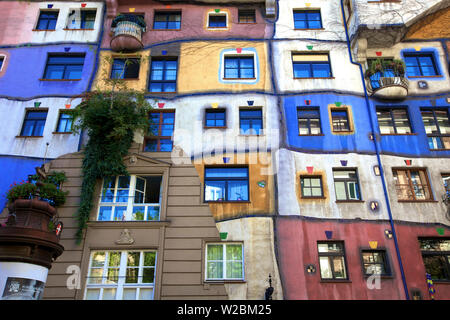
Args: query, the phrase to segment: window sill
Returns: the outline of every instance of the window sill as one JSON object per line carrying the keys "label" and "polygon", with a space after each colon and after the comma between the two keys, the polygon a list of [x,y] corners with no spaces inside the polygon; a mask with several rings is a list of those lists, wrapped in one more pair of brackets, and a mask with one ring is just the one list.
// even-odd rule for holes
{"label": "window sill", "polygon": [[205,280],[204,283],[207,284],[215,284],[232,283],[238,283],[243,284],[247,282],[244,280],[229,280],[223,279],[225,280]]}
{"label": "window sill", "polygon": [[[394,276],[392,275],[380,275],[380,279],[387,280],[395,279],[394,278]],[[364,278],[368,278],[372,276],[372,274],[364,274]]]}
{"label": "window sill", "polygon": [[256,80],[256,78],[224,78],[221,80],[240,80],[244,81],[249,80]]}
{"label": "window sill", "polygon": [[251,203],[251,201],[232,201],[226,200],[224,201],[204,201],[204,203],[213,204],[233,204],[238,203],[236,204],[245,203]]}
{"label": "window sill", "polygon": [[239,135],[238,133],[238,136],[247,137],[263,137],[266,135],[262,134],[244,134],[240,133]]}
{"label": "window sill", "polygon": [[256,25],[258,23],[254,22],[238,22],[238,24],[243,24],[248,25],[248,24],[252,25]]}
{"label": "window sill", "polygon": [[69,135],[67,134],[71,134],[74,132],[52,132],[52,134],[62,134],[65,135],[63,134]]}
{"label": "window sill", "polygon": [[140,79],[138,78],[109,78],[109,80],[119,80],[130,81],[134,81],[132,80],[136,81]]}
{"label": "window sill", "polygon": [[116,229],[131,228],[152,228],[150,227],[159,228],[165,226],[170,226],[170,220],[164,220],[130,221],[100,221],[92,220],[86,223],[88,226],[94,228]]}
{"label": "window sill", "polygon": [[181,29],[152,29],[149,31],[181,31]]}
{"label": "window sill", "polygon": [[450,151],[450,149],[430,149],[430,151]]}
{"label": "window sill", "polygon": [[226,129],[229,127],[225,126],[209,126],[209,127],[207,126],[202,127],[205,129]]}
{"label": "window sill", "polygon": [[408,79],[414,79],[429,78],[445,78],[441,75],[436,75],[434,76],[407,76]]}
{"label": "window sill", "polygon": [[174,91],[172,92],[148,92],[148,94],[174,94],[178,92]]}
{"label": "window sill", "polygon": [[311,137],[318,136],[326,136],[323,134],[299,134],[299,136],[313,136]]}
{"label": "window sill", "polygon": [[398,134],[395,133],[391,134],[380,134],[380,136],[414,136],[418,134],[416,133],[406,133]]}
{"label": "window sill", "polygon": [[400,0],[383,0],[379,1],[368,1],[368,3],[399,3],[402,1]]}
{"label": "window sill", "polygon": [[306,200],[314,200],[327,199],[327,198],[323,196],[309,197],[305,197],[301,196],[302,201],[303,199]]}
{"label": "window sill", "polygon": [[294,77],[293,79],[295,80],[310,79],[335,79],[335,77],[312,77],[298,78]]}
{"label": "window sill", "polygon": [[313,30],[311,31],[320,30],[318,31],[322,30],[325,30],[325,28],[294,28],[295,31],[306,31]]}
{"label": "window sill", "polygon": [[354,131],[332,131],[332,134],[354,134]]}
{"label": "window sill", "polygon": [[44,31],[42,32],[51,31],[57,31],[54,29],[32,29],[32,31]]}
{"label": "window sill", "polygon": [[55,82],[59,81],[64,82],[77,81],[81,81],[81,79],[37,79],[40,81],[44,81]]}
{"label": "window sill", "polygon": [[335,203],[363,203],[366,201],[360,200],[336,200]]}
{"label": "window sill", "polygon": [[91,28],[87,29],[75,29],[65,28],[62,30],[69,31],[93,31],[96,29],[89,29]]}
{"label": "window sill", "polygon": [[20,136],[16,136],[16,138],[43,138],[43,136],[22,136],[18,135]]}
{"label": "window sill", "polygon": [[434,285],[435,284],[437,283],[439,284],[450,285],[450,279],[448,280],[433,280]]}
{"label": "window sill", "polygon": [[398,200],[398,202],[405,203],[436,203],[440,201],[432,200]]}
{"label": "window sill", "polygon": [[339,280],[335,280],[329,279],[331,280],[324,279],[322,279],[321,278],[320,283],[351,283],[352,281],[347,279]]}

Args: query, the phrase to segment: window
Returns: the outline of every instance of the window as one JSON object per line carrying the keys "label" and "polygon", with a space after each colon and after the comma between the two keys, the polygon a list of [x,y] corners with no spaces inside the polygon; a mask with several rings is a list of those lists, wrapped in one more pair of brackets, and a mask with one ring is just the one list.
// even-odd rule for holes
{"label": "window", "polygon": [[377,112],[378,122],[381,134],[409,134],[412,132],[410,123],[407,109],[399,108],[377,108]]}
{"label": "window", "polygon": [[329,55],[325,53],[325,54],[305,54],[292,54],[294,78],[325,78],[332,77],[330,64],[329,59]]}
{"label": "window", "polygon": [[58,16],[58,11],[41,11],[39,17],[38,22],[36,28],[36,30],[55,30],[57,20]]}
{"label": "window", "polygon": [[344,242],[318,242],[318,248],[319,262],[321,278],[323,280],[343,280],[348,279],[346,269],[344,246]]}
{"label": "window", "polygon": [[293,12],[294,18],[294,28],[297,29],[318,29],[322,28],[321,17],[320,10],[297,10]]}
{"label": "window", "polygon": [[93,251],[91,255],[86,287],[85,300],[152,300],[154,293],[154,287],[156,267],[156,251]]}
{"label": "window", "polygon": [[431,275],[432,280],[439,280],[450,281],[450,239],[435,238],[433,239],[419,239],[420,248],[422,252],[422,256],[425,267],[426,272]]}
{"label": "window", "polygon": [[111,74],[111,79],[135,79],[139,78],[140,63],[140,59],[136,58],[118,58],[114,59]]}
{"label": "window", "polygon": [[425,200],[433,200],[430,187],[426,171],[425,169],[408,169],[393,169],[393,173],[398,200],[416,201]]}
{"label": "window", "polygon": [[369,275],[375,274],[380,275],[387,276],[391,275],[391,273],[387,259],[385,250],[362,250],[361,254],[362,258],[364,275],[371,276]]}
{"label": "window", "polygon": [[159,11],[155,12],[154,20],[153,29],[162,30],[177,30],[181,28],[181,12],[179,11],[174,11],[158,12]]}
{"label": "window", "polygon": [[450,199],[450,174],[442,174],[442,179],[444,186],[445,193],[446,197]]}
{"label": "window", "polygon": [[4,61],[5,57],[4,56],[0,56],[0,71],[2,71]]}
{"label": "window", "polygon": [[298,123],[299,131],[299,135],[320,135],[321,133],[320,113],[320,109],[318,108],[298,108],[297,111]]}
{"label": "window", "polygon": [[226,127],[226,113],[225,109],[206,109],[205,112],[205,127],[208,128],[222,127]]}
{"label": "window", "polygon": [[67,29],[84,29],[86,30],[90,29],[94,29],[94,27],[96,16],[96,10],[71,10],[68,21]]}
{"label": "window", "polygon": [[242,244],[226,244],[221,243],[217,244],[206,244],[206,280],[243,280],[244,278],[243,248]]}
{"label": "window", "polygon": [[207,167],[205,170],[205,201],[249,201],[249,184],[248,167]]}
{"label": "window", "polygon": [[322,177],[320,176],[301,176],[300,178],[301,188],[301,192],[302,198],[319,198],[323,197]]}
{"label": "window", "polygon": [[56,133],[57,132],[59,132],[63,133],[68,132],[72,132],[72,126],[73,118],[70,114],[63,112],[61,112],[59,116]]}
{"label": "window", "polygon": [[157,92],[161,93],[166,92],[176,92],[177,68],[177,58],[152,58],[151,66],[149,90],[151,92]]}
{"label": "window", "polygon": [[225,56],[224,63],[225,68],[224,79],[251,79],[255,78],[254,63],[254,56],[242,56],[238,57],[232,56]]}
{"label": "window", "polygon": [[46,120],[47,115],[47,111],[27,111],[26,114],[20,136],[43,136],[43,132]]}
{"label": "window", "polygon": [[54,54],[49,54],[45,71],[44,75],[44,79],[61,80],[76,80],[81,79],[83,66],[85,57],[84,55]]}
{"label": "window", "polygon": [[147,137],[144,151],[155,152],[171,152],[173,147],[172,134],[173,136],[174,126],[175,112],[151,112],[149,116],[150,125],[149,130],[150,136]]}
{"label": "window", "polygon": [[248,23],[256,23],[256,19],[255,10],[253,9],[239,9],[238,12],[238,22],[241,23],[247,24]]}
{"label": "window", "polygon": [[332,128],[333,132],[347,132],[351,131],[350,128],[347,110],[343,109],[332,109],[331,112]]}
{"label": "window", "polygon": [[429,149],[450,149],[450,123],[448,111],[444,109],[421,109],[421,114],[425,129],[428,139]]}
{"label": "window", "polygon": [[117,176],[104,178],[102,192],[99,200],[98,221],[140,221],[159,220],[159,215],[160,211],[162,178],[161,176],[142,176],[132,175],[130,176]]}
{"label": "window", "polygon": [[227,26],[227,16],[224,14],[209,14],[208,19],[208,27],[211,28],[226,28]]}
{"label": "window", "polygon": [[356,170],[337,169],[333,169],[334,184],[335,184],[336,199],[342,201],[357,200],[361,200],[358,178]]}
{"label": "window", "polygon": [[263,125],[262,118],[262,110],[260,109],[252,110],[246,109],[242,109],[239,111],[240,119],[240,133],[246,135],[257,135],[262,134]]}
{"label": "window", "polygon": [[413,77],[430,76],[434,76],[439,75],[439,73],[435,60],[433,53],[405,53],[404,58],[406,66],[406,72],[408,76]]}

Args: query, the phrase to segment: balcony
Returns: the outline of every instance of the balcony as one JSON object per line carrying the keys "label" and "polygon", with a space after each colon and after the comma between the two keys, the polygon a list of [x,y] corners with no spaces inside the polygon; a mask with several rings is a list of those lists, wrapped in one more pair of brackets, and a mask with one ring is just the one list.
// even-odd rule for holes
{"label": "balcony", "polygon": [[112,51],[123,51],[130,52],[137,51],[143,48],[142,38],[142,34],[146,31],[146,24],[144,20],[141,16],[137,15],[127,14],[121,14],[116,17],[112,20],[111,28],[112,38],[110,44]]}
{"label": "balcony", "polygon": [[404,71],[405,69],[403,61],[399,60],[383,59],[378,59],[369,64],[370,68],[366,72],[366,77],[368,85],[368,92],[374,97],[382,99],[397,100],[404,99],[408,93],[409,82],[404,76]]}

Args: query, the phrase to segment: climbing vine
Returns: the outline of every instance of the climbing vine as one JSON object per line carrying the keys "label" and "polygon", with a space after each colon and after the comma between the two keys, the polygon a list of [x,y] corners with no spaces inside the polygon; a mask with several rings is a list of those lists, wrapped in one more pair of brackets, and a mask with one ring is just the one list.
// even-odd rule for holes
{"label": "climbing vine", "polygon": [[94,91],[87,94],[83,102],[69,112],[74,118],[74,132],[79,133],[83,130],[87,132],[89,138],[83,150],[84,156],[82,167],[83,181],[82,181],[80,205],[76,215],[78,220],[77,243],[81,242],[83,231],[86,227],[92,206],[93,195],[95,186],[97,180],[107,176],[128,175],[127,169],[122,160],[127,154],[132,143],[135,131],[148,129],[148,113],[152,106],[146,101],[144,94],[124,88],[117,87],[118,91]]}

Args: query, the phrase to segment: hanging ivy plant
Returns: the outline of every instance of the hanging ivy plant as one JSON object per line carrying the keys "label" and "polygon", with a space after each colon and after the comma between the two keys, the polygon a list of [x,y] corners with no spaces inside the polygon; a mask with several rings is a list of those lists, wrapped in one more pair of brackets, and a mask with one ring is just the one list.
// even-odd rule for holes
{"label": "hanging ivy plant", "polygon": [[135,130],[148,130],[148,112],[152,107],[145,99],[144,94],[124,88],[118,88],[120,91],[94,91],[87,94],[83,102],[70,111],[74,119],[74,131],[78,133],[82,130],[87,131],[89,139],[83,150],[84,156],[82,167],[83,180],[81,190],[81,200],[77,215],[78,222],[77,241],[79,244],[91,211],[94,189],[97,180],[107,176],[129,175],[122,160],[127,154],[132,143]]}

